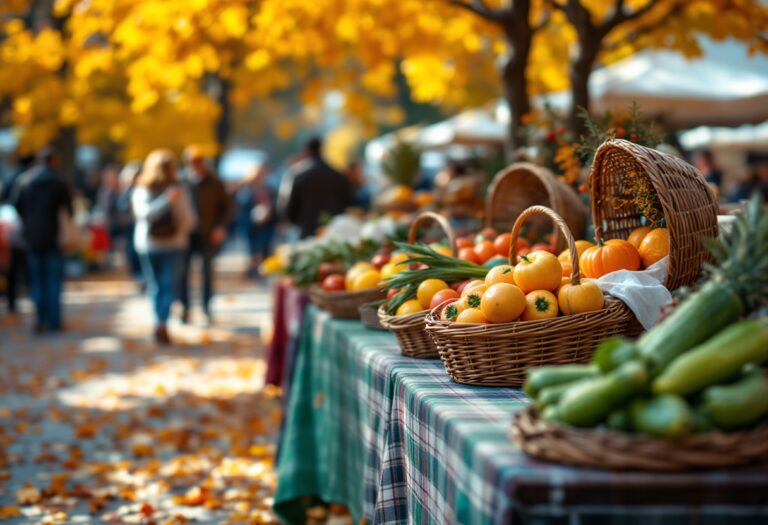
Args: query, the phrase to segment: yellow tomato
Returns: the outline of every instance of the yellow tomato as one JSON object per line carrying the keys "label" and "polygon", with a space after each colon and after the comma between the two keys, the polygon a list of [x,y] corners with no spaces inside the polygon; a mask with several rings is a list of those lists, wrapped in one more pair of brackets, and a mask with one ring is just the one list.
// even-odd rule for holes
{"label": "yellow tomato", "polygon": [[657,262],[669,254],[670,244],[669,231],[665,228],[657,228],[648,232],[643,239],[638,249],[644,267],[648,267]]}
{"label": "yellow tomato", "polygon": [[455,321],[458,315],[468,307],[464,301],[465,300],[457,300],[445,306],[441,312],[441,319],[445,321]]}
{"label": "yellow tomato", "polygon": [[480,309],[476,308],[468,308],[460,313],[456,318],[456,322],[461,323],[480,324],[484,324],[488,323],[488,320]]}
{"label": "yellow tomato", "polygon": [[356,278],[361,274],[372,270],[376,270],[376,267],[372,264],[368,262],[362,261],[356,263],[346,272],[345,279],[345,286],[347,290],[353,290],[353,284]]}
{"label": "yellow tomato", "polygon": [[547,290],[536,290],[529,293],[525,296],[525,307],[521,319],[524,321],[553,318],[558,316],[558,302],[554,294]]}
{"label": "yellow tomato", "polygon": [[555,290],[559,287],[563,271],[560,262],[556,256],[546,251],[538,250],[520,258],[520,262],[515,266],[514,273],[514,282],[526,293],[536,290]]}
{"label": "yellow tomato", "polygon": [[439,291],[449,288],[448,284],[444,281],[439,279],[426,279],[420,283],[417,289],[417,298],[424,309],[429,308],[432,297]]}
{"label": "yellow tomato", "polygon": [[517,286],[507,283],[498,283],[489,287],[483,295],[480,308],[487,319],[493,323],[501,323],[514,321],[519,318],[525,307],[525,296],[521,290]]}
{"label": "yellow tomato", "polygon": [[491,268],[486,276],[485,281],[486,286],[490,287],[495,284],[502,283],[515,284],[514,279],[514,267],[510,265],[506,264]]}
{"label": "yellow tomato", "polygon": [[[585,250],[590,247],[594,246],[594,243],[584,240],[575,240],[575,245],[577,252],[579,258]],[[567,248],[558,255],[558,259],[562,262],[571,262],[571,258],[569,249]]]}
{"label": "yellow tomato", "polygon": [[399,273],[407,269],[407,265],[396,265],[390,262],[382,266],[381,271],[380,270],[382,279],[386,279],[390,278]]}
{"label": "yellow tomato", "polygon": [[419,301],[415,299],[410,300],[406,301],[397,308],[396,315],[399,316],[403,316],[412,314],[420,312],[424,310]]}
{"label": "yellow tomato", "polygon": [[370,270],[360,273],[354,278],[350,291],[357,291],[374,288],[378,287],[381,280],[381,274],[376,269]]}
{"label": "yellow tomato", "polygon": [[637,249],[639,249],[640,245],[645,237],[651,230],[651,228],[646,226],[642,226],[633,230],[628,237],[627,241],[631,244]]}
{"label": "yellow tomato", "polygon": [[438,253],[449,257],[453,255],[450,247],[443,245],[434,243],[430,245],[431,250],[432,249]]}
{"label": "yellow tomato", "polygon": [[484,284],[473,287],[462,299],[466,303],[468,307],[473,308],[480,308],[482,303],[482,298],[487,288]]}
{"label": "yellow tomato", "polygon": [[484,281],[480,280],[472,280],[464,286],[461,293],[461,297],[465,297],[476,287],[485,285]]}

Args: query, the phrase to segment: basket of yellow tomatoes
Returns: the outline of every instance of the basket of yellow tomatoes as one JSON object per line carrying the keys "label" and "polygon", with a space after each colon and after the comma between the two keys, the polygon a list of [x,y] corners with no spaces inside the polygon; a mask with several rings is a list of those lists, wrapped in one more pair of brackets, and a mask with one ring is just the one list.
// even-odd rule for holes
{"label": "basket of yellow tomatoes", "polygon": [[[399,289],[391,286],[388,295],[389,301],[381,305],[378,310],[379,321],[382,326],[394,333],[403,354],[411,357],[426,358],[438,358],[437,349],[425,328],[425,316],[433,305],[459,297],[459,293],[452,289],[444,279],[434,278],[424,278],[418,285]],[[415,219],[409,231],[408,245],[414,245],[419,229],[426,222],[436,222],[447,236],[449,246],[442,255],[455,258],[457,254],[456,239],[453,229],[447,219],[432,212],[424,212]],[[404,261],[399,264],[398,270],[418,273],[421,269]],[[477,266],[478,272],[483,272],[482,268]]]}
{"label": "basket of yellow tomatoes", "polygon": [[360,307],[366,304],[384,299],[385,295],[382,285],[382,273],[372,262],[360,261],[351,266],[344,275],[333,273],[325,277],[321,283],[311,285],[309,289],[310,300],[316,305],[326,310],[335,318],[356,319],[360,318]]}
{"label": "basket of yellow tomatoes", "polygon": [[[625,304],[604,294],[595,282],[581,277],[576,243],[565,221],[551,209],[543,206],[531,206],[520,215],[512,228],[509,252],[509,264],[490,269],[484,279],[468,282],[461,291],[459,299],[435,306],[426,317],[426,328],[435,343],[448,374],[457,382],[476,385],[517,387],[523,385],[528,367],[549,364],[581,363],[589,360],[598,343],[607,337],[625,333],[634,316]],[[516,259],[517,238],[524,223],[531,218],[548,216],[560,230],[567,242],[570,259],[570,276],[563,277],[564,267],[555,254],[538,249]]]}
{"label": "basket of yellow tomatoes", "polygon": [[603,143],[596,152],[590,175],[593,219],[597,246],[583,266],[585,270],[592,270],[591,263],[595,262],[594,270],[599,271],[600,259],[623,260],[629,265],[634,254],[623,241],[633,245],[639,253],[642,263],[646,267],[665,255],[670,255],[665,286],[671,290],[694,283],[708,255],[702,243],[702,238],[714,238],[718,236],[717,219],[718,205],[703,177],[694,167],[679,158],[621,139],[612,139]]}

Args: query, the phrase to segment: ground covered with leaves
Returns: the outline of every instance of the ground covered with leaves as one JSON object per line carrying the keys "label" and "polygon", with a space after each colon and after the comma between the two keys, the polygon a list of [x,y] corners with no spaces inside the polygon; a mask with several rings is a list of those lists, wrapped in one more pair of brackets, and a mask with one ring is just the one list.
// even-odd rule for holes
{"label": "ground covered with leaves", "polygon": [[169,524],[196,523],[273,523],[270,507],[275,480],[273,466],[275,443],[281,417],[278,393],[264,387],[263,326],[268,326],[270,302],[265,288],[240,282],[234,271],[220,273],[221,292],[213,305],[218,319],[213,327],[170,325],[177,342],[171,347],[156,347],[148,337],[152,322],[149,302],[137,292],[133,283],[116,273],[98,275],[68,283],[64,299],[66,331],[61,335],[31,336],[31,308],[28,301],[22,302],[22,314],[13,318],[0,309],[0,520],[9,523],[146,523]]}

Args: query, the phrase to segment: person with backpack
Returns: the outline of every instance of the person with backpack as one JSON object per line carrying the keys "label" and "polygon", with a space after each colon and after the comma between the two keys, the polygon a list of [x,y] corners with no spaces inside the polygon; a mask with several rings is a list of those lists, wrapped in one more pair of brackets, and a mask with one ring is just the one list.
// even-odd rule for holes
{"label": "person with backpack", "polygon": [[197,220],[187,191],[178,180],[176,166],[172,151],[161,149],[149,153],[131,196],[131,201],[135,219],[134,240],[135,248],[141,259],[142,268],[153,304],[155,317],[155,339],[158,343],[166,345],[171,343],[167,327],[167,323],[174,298],[175,285],[180,267],[182,255],[188,246],[190,232],[194,229]]}

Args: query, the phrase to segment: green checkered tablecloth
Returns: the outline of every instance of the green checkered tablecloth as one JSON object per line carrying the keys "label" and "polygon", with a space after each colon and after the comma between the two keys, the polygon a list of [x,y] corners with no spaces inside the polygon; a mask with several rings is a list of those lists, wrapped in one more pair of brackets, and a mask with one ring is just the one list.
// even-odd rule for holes
{"label": "green checkered tablecloth", "polygon": [[317,496],[326,502],[346,504],[356,522],[391,524],[614,523],[628,524],[665,523],[768,523],[768,472],[763,468],[690,474],[615,473],[542,463],[525,456],[507,437],[512,414],[527,404],[525,396],[516,389],[470,387],[451,382],[439,360],[421,360],[402,357],[392,334],[367,330],[357,321],[333,320],[324,312],[310,306],[296,364],[277,466],[278,482],[274,510],[286,523],[304,523],[304,509],[300,502],[307,496]]}

